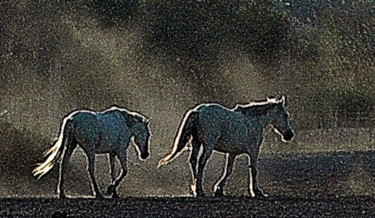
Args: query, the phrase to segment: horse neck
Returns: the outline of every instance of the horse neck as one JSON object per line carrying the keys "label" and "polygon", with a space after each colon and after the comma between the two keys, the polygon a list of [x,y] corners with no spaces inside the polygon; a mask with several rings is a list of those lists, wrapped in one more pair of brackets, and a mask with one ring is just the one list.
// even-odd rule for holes
{"label": "horse neck", "polygon": [[262,128],[264,128],[268,126],[273,120],[273,112],[271,111],[268,112],[264,114],[261,114],[258,118],[258,122],[259,122]]}
{"label": "horse neck", "polygon": [[127,113],[126,112],[122,112],[122,114],[125,120],[125,122],[129,129],[132,136],[135,136],[136,135],[133,129],[134,126],[139,122],[135,116]]}
{"label": "horse neck", "polygon": [[260,127],[263,128],[267,127],[273,120],[274,118],[274,114],[273,107],[265,109],[259,109],[262,110],[266,110],[260,113],[256,113],[251,115],[250,116],[257,121],[258,124],[259,122]]}
{"label": "horse neck", "polygon": [[139,132],[136,132],[134,127],[139,123],[141,123],[137,120],[133,120],[129,122],[128,121],[128,125],[130,130],[131,136],[136,137],[138,136]]}
{"label": "horse neck", "polygon": [[137,128],[133,128],[139,123],[141,122],[138,121],[135,121],[131,122],[131,124],[129,124],[130,131],[132,136],[135,137],[139,136],[137,135],[140,133],[134,130]]}

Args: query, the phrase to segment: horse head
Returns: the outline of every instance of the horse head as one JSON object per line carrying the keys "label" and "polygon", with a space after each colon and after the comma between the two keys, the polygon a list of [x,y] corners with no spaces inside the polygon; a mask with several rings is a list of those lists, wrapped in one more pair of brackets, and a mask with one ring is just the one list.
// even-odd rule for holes
{"label": "horse head", "polygon": [[139,151],[140,158],[144,160],[148,158],[150,154],[149,149],[150,140],[151,136],[150,125],[149,127],[150,121],[150,119],[145,120],[147,121],[143,121],[136,123],[133,127],[134,141],[138,148],[138,153]]}
{"label": "horse head", "polygon": [[289,120],[289,114],[286,110],[285,108],[286,104],[286,100],[285,96],[281,96],[283,97],[275,103],[274,115],[274,119],[270,122],[275,128],[278,133],[282,136],[283,140],[287,141],[291,141],[294,136],[294,133]]}

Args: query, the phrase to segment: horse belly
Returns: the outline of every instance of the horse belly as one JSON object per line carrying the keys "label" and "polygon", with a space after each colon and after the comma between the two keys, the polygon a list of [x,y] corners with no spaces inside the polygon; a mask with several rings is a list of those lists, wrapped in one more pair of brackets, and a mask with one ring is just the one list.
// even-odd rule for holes
{"label": "horse belly", "polygon": [[221,131],[221,136],[215,147],[215,150],[217,150],[221,152],[230,153],[235,153],[239,154],[247,152],[249,143],[251,143],[250,137],[247,133],[247,129],[242,126],[238,123],[231,123],[233,124],[228,124],[223,127]]}
{"label": "horse belly", "polygon": [[106,140],[103,140],[99,141],[95,148],[95,152],[98,153],[108,153],[114,150],[114,143],[112,141]]}
{"label": "horse belly", "polygon": [[222,139],[218,141],[214,149],[217,151],[225,153],[232,153],[239,154],[246,153],[246,146],[245,146],[241,143],[236,142],[236,143],[231,142],[227,140]]}

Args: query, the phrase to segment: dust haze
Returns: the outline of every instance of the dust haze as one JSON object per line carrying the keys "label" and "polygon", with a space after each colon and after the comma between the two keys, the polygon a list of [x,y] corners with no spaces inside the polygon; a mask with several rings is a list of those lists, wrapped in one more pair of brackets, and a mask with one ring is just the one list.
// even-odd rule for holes
{"label": "dust haze", "polygon": [[[186,152],[168,166],[156,170],[157,161],[170,149],[183,114],[198,103],[216,102],[231,108],[237,104],[286,94],[293,127],[296,132],[296,143],[284,144],[271,130],[267,129],[262,151],[264,161],[280,154],[301,153],[366,151],[373,150],[373,133],[375,109],[375,21],[373,1],[332,1],[325,3],[310,1],[237,0],[233,1],[181,1],[171,0],[163,1],[111,0],[104,3],[100,1],[31,1],[5,0],[0,3],[0,150],[1,175],[0,182],[0,196],[55,196],[58,173],[57,167],[41,180],[32,179],[31,171],[42,158],[43,151],[49,147],[57,135],[63,117],[73,110],[80,109],[104,110],[115,104],[143,114],[152,120],[151,158],[146,162],[139,161],[135,149],[130,149],[129,173],[118,190],[122,196],[188,195],[189,191],[190,173]],[[67,195],[91,195],[85,157],[79,149],[73,156],[67,177]],[[363,177],[348,175],[346,183],[334,190],[348,195],[347,186],[355,193],[374,193],[372,188],[367,186],[363,178],[372,180],[372,174],[359,165],[353,165]],[[235,195],[243,195],[246,189],[247,159],[241,156],[236,164],[235,172],[228,188]],[[224,164],[224,156],[215,154],[206,170],[206,189],[209,194],[214,181],[219,180]],[[110,181],[107,157],[101,154],[97,160],[97,173],[101,187],[105,188]],[[260,169],[260,183],[271,194],[285,194],[288,187],[280,191],[273,185],[271,173]]]}

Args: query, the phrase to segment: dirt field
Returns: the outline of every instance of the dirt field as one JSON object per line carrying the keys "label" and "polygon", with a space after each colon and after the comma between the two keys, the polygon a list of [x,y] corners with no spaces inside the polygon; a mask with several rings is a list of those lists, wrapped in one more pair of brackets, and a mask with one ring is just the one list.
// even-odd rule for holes
{"label": "dirt field", "polygon": [[[364,216],[368,217],[375,216],[374,166],[375,162],[375,155],[371,152],[332,152],[334,153],[292,154],[266,156],[261,159],[260,170],[260,180],[261,186],[270,197],[266,199],[253,199],[244,196],[246,188],[245,158],[239,158],[235,173],[228,184],[227,193],[232,197],[222,198],[214,198],[210,197],[198,199],[189,197],[169,197],[172,193],[178,196],[188,192],[189,178],[189,173],[188,169],[174,180],[164,180],[162,184],[158,183],[155,178],[149,181],[151,193],[158,193],[160,197],[129,197],[133,194],[124,190],[131,190],[130,184],[134,184],[135,180],[129,178],[121,190],[122,199],[118,200],[107,199],[102,200],[78,198],[63,200],[59,200],[49,195],[45,198],[4,198],[0,200],[0,217],[18,216],[39,216],[43,217],[64,215],[74,217],[80,217],[147,216],[175,216],[179,217],[216,216],[279,216],[314,216],[335,217],[339,216],[352,217]],[[207,169],[205,187],[208,197],[212,194],[212,184],[220,175],[212,168],[219,168],[216,164],[220,158],[213,159]],[[182,162],[178,165],[172,165],[163,169],[171,173],[179,167],[187,167]],[[138,190],[133,192],[134,194],[148,192],[147,188],[143,190],[136,186]],[[165,189],[162,191],[156,191],[157,184]],[[132,173],[135,177],[140,170],[134,169]],[[169,193],[170,195],[160,195],[160,193]],[[185,159],[183,155],[181,162]]]}
{"label": "dirt field", "polygon": [[264,200],[244,198],[224,198],[220,199],[216,198],[197,199],[191,198],[128,198],[119,200],[70,199],[66,200],[48,199],[4,199],[0,200],[1,208],[0,217],[10,217],[14,216],[21,217],[98,217],[152,217],[216,217],[220,216],[233,217],[244,216],[251,217],[255,216],[280,217],[289,217],[293,216],[306,217],[316,216],[333,217],[345,216],[346,217],[353,217],[366,216],[370,217],[375,215],[375,204],[374,199],[366,198],[312,199],[284,198],[272,198]]}

